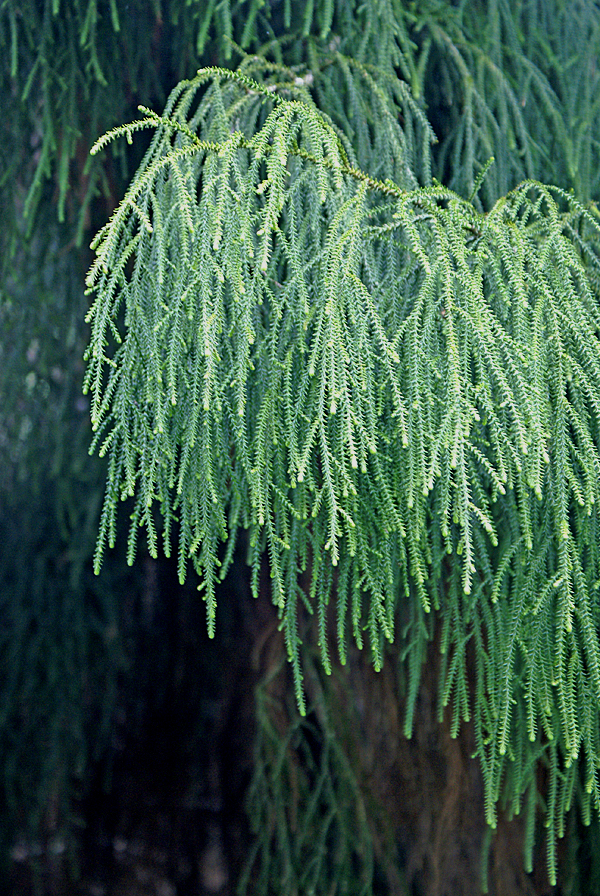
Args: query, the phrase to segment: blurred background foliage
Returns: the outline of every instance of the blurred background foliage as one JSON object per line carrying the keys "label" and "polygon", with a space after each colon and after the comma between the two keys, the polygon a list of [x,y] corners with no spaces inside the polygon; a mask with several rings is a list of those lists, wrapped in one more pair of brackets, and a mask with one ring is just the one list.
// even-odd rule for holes
{"label": "blurred background foliage", "polygon": [[[438,749],[434,723],[420,727],[427,709],[417,709],[415,753],[402,753],[397,704],[404,700],[402,663],[389,662],[373,693],[365,690],[372,674],[356,660],[356,680],[325,682],[316,665],[306,669],[311,710],[303,722],[296,714],[272,611],[249,602],[241,560],[226,585],[230,599],[221,601],[217,643],[208,642],[193,582],[179,588],[171,565],[142,555],[130,570],[120,546],[107,558],[99,578],[90,569],[104,481],[103,461],[89,457],[89,405],[81,393],[87,300],[83,291],[90,236],[113,211],[139,161],[143,139],[90,158],[88,149],[103,132],[136,116],[138,102],[160,110],[172,86],[204,64],[236,65],[242,51],[253,53],[268,44],[271,57],[291,66],[307,62],[314,74],[313,97],[333,115],[348,84],[327,77],[326,48],[375,64],[392,82],[409,84],[415,109],[426,116],[435,134],[431,163],[434,177],[465,196],[471,195],[486,162],[495,157],[476,199],[485,208],[527,176],[558,184],[595,208],[600,192],[600,5],[594,0],[368,0],[0,0],[0,678],[0,880],[12,880],[16,859],[28,858],[35,873],[22,885],[45,888],[44,856],[60,854],[68,878],[88,873],[85,848],[102,856],[107,837],[129,836],[143,824],[133,819],[126,781],[153,788],[139,771],[151,753],[157,769],[172,769],[164,804],[175,801],[181,830],[170,843],[201,858],[170,868],[179,892],[230,892],[239,873],[247,893],[309,893],[421,893],[419,880],[436,881],[425,860],[427,831],[404,843],[398,831],[418,822],[399,813],[387,791],[380,794],[372,759],[357,754],[377,741],[377,726],[388,732],[387,751],[379,750],[380,771],[397,776],[397,787],[407,788],[412,763]],[[600,890],[600,835],[597,820],[586,828],[573,816],[560,856],[560,893],[594,894]],[[524,878],[513,892],[550,892],[543,875]],[[434,803],[441,782],[423,779],[422,804]],[[360,158],[361,118],[368,121],[368,110],[356,108],[357,152]],[[459,881],[452,892],[478,892],[480,876],[470,890]],[[239,809],[247,792],[248,815]],[[155,807],[145,813],[161,823]],[[444,892],[439,881],[428,892]]]}

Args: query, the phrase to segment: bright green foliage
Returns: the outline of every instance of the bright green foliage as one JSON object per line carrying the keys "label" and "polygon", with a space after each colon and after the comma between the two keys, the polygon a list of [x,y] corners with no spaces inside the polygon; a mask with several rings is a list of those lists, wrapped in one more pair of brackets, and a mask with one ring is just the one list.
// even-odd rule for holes
{"label": "bright green foliage", "polygon": [[[162,510],[164,549],[177,537],[182,580],[190,559],[202,580],[212,630],[218,581],[227,573],[239,528],[248,529],[253,586],[257,588],[260,557],[268,551],[273,592],[303,709],[298,603],[318,614],[322,657],[329,670],[326,605],[335,600],[339,654],[343,663],[349,631],[360,646],[366,636],[377,668],[400,606],[413,606],[414,657],[439,624],[445,665],[440,682],[440,712],[451,703],[454,734],[463,719],[473,718],[485,784],[487,821],[494,826],[497,801],[505,794],[517,813],[526,794],[531,820],[536,807],[535,764],[542,756],[550,768],[547,819],[550,873],[555,874],[554,844],[574,799],[587,817],[600,808],[599,765],[600,654],[598,646],[600,365],[598,338],[598,226],[592,214],[561,189],[526,180],[483,213],[469,201],[430,180],[423,164],[431,138],[427,122],[401,82],[328,46],[307,66],[288,68],[263,56],[246,58],[237,72],[207,68],[175,89],[162,116],[150,112],[105,139],[150,127],[156,133],[126,196],[94,243],[96,258],[87,281],[93,300],[86,386],[91,392],[95,446],[110,459],[97,559],[113,541],[118,501],[135,495],[129,550],[132,561],[139,527],[145,527],[151,554],[159,550],[155,506]],[[345,84],[332,107],[315,105],[325,65],[330,83]],[[417,693],[420,661],[411,664],[410,694]],[[467,686],[468,655],[475,661],[475,694]],[[351,111],[373,109],[373,128]],[[307,594],[299,589],[300,573],[311,581]]]}
{"label": "bright green foliage", "polygon": [[[168,124],[148,152],[143,173],[112,221],[98,237],[98,259],[88,281],[107,285],[110,304],[96,305],[89,315],[99,343],[90,350],[89,384],[94,388],[93,423],[103,433],[109,401],[121,423],[111,429],[100,451],[110,448],[110,480],[99,548],[113,537],[117,495],[133,493],[147,458],[155,473],[141,478],[131,544],[133,558],[137,522],[147,525],[151,551],[157,550],[152,505],[156,493],[166,514],[165,545],[168,551],[172,516],[179,515],[181,579],[189,557],[194,556],[206,588],[210,626],[213,620],[218,543],[230,537],[230,560],[238,526],[252,527],[255,579],[263,544],[271,554],[275,601],[282,611],[290,656],[297,668],[296,620],[297,570],[306,566],[313,531],[345,575],[351,555],[364,565],[377,543],[363,538],[353,519],[368,506],[355,486],[377,448],[379,418],[396,412],[383,402],[381,375],[398,364],[398,353],[387,337],[372,299],[357,277],[363,217],[386,213],[367,196],[370,185],[391,211],[398,186],[376,182],[356,169],[335,129],[308,100],[302,79],[289,72],[287,84],[298,100],[273,99],[272,91],[245,76],[220,73],[226,84],[215,83],[189,123]],[[129,335],[110,364],[114,372],[104,396],[100,390],[106,355],[99,348],[124,296],[125,268],[135,250],[136,261],[125,312]],[[380,608],[371,616],[371,641],[378,656],[380,632],[391,638],[396,585],[390,566],[376,585]],[[402,132],[390,114],[387,145],[389,172],[401,178],[407,163]],[[389,280],[392,271],[374,238],[381,228],[374,217],[367,249],[372,278]],[[202,84],[214,73],[208,70],[169,101],[184,117]],[[352,560],[353,622],[359,633],[359,576]],[[323,574],[331,586],[331,575],[313,550],[312,572],[315,589]],[[338,313],[336,296],[345,289],[360,305]],[[254,139],[231,127],[234,114],[246,131],[264,119]],[[365,481],[370,495],[379,473],[376,467]],[[398,395],[401,424],[407,414]],[[373,327],[383,343],[372,345]],[[347,370],[349,352],[357,371]],[[384,349],[382,370],[377,355]],[[150,369],[150,384],[141,380]],[[202,175],[199,203],[195,196]],[[110,257],[115,246],[120,260]]]}
{"label": "bright green foliage", "polygon": [[[368,641],[376,665],[401,618],[408,683],[405,730],[410,735],[422,664],[434,635],[441,645],[440,715],[448,705],[456,734],[463,719],[473,718],[484,777],[488,821],[494,825],[497,801],[527,812],[530,855],[537,805],[536,766],[546,764],[549,866],[570,805],[579,804],[585,824],[598,812],[598,408],[598,259],[600,16],[595,0],[427,0],[415,4],[396,0],[152,0],[0,0],[2,93],[0,207],[27,216],[26,225],[3,228],[0,266],[13,278],[1,296],[3,369],[0,432],[6,500],[2,521],[9,547],[1,557],[3,713],[7,738],[29,711],[26,757],[42,756],[19,791],[19,755],[4,739],[6,792],[16,807],[70,782],[51,780],[56,768],[84,770],[88,748],[84,731],[85,675],[107,681],[103,719],[109,712],[117,597],[84,576],[96,481],[76,449],[86,435],[72,394],[77,371],[66,359],[79,343],[77,300],[63,308],[65,272],[52,279],[53,300],[27,278],[17,249],[24,227],[44,226],[53,201],[80,238],[96,197],[115,191],[113,157],[86,157],[90,143],[129,115],[134,96],[165,96],[164,86],[215,60],[222,65],[248,51],[237,73],[213,69],[176,88],[163,115],[151,112],[119,133],[149,129],[156,135],[128,194],[97,240],[87,386],[95,397],[93,420],[110,469],[97,560],[114,537],[120,497],[133,495],[130,560],[143,525],[152,551],[178,541],[181,577],[191,560],[204,582],[211,628],[219,580],[227,574],[239,528],[248,530],[255,591],[260,559],[268,551],[273,585],[302,706],[302,658],[296,624],[300,605],[316,613],[325,668],[331,668],[327,623],[333,606],[342,662],[349,638]],[[310,819],[315,831],[352,776],[337,775],[333,743],[324,757],[323,803]],[[58,707],[49,750],[31,704]],[[268,715],[262,715],[265,783],[268,777]],[[38,556],[34,575],[23,560],[16,581],[14,556]],[[32,498],[35,471],[43,477],[43,501]],[[126,177],[124,141],[114,146]],[[47,252],[62,258],[66,238]],[[17,468],[26,486],[17,488],[10,477]],[[55,537],[63,566],[53,569]]]}

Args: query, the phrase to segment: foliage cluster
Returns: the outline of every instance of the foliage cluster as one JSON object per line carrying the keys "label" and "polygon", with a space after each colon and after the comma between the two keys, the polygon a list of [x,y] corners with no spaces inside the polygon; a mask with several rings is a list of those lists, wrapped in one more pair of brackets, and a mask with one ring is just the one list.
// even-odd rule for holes
{"label": "foliage cluster", "polygon": [[[158,551],[154,502],[163,510],[163,545],[168,553],[176,520],[182,581],[190,557],[201,577],[212,627],[216,582],[227,573],[239,528],[248,530],[254,583],[265,549],[302,711],[303,700],[297,627],[299,602],[318,614],[323,661],[329,670],[327,604],[336,598],[339,658],[344,663],[348,623],[359,646],[366,630],[375,665],[380,666],[383,639],[393,640],[397,606],[416,600],[423,611],[415,642],[429,639],[438,625],[446,662],[440,683],[440,708],[452,702],[454,731],[473,716],[485,785],[487,822],[495,826],[497,801],[507,793],[515,813],[528,806],[526,864],[530,864],[536,804],[536,764],[542,756],[550,768],[546,813],[550,876],[555,877],[555,839],[574,800],[587,818],[600,807],[598,734],[600,682],[596,585],[598,577],[598,227],[593,215],[565,190],[528,180],[480,210],[472,203],[486,172],[481,154],[484,119],[522,134],[523,159],[501,175],[510,181],[519,165],[534,166],[535,147],[520,107],[543,108],[549,135],[556,94],[522,49],[514,72],[529,71],[528,90],[484,71],[465,95],[459,121],[440,156],[453,159],[455,187],[472,187],[468,198],[430,181],[428,121],[383,46],[380,68],[361,61],[364,45],[353,46],[349,32],[346,45],[312,39],[304,64],[284,65],[272,47],[244,59],[237,71],[206,68],[174,90],[162,116],[150,111],[97,143],[150,126],[156,134],[124,200],[93,244],[97,257],[87,279],[94,301],[86,387],[91,389],[95,443],[110,459],[97,565],[106,542],[113,543],[118,500],[136,495],[130,538],[131,561],[139,526],[145,526],[151,553]],[[439,39],[439,66],[458,73],[470,55]],[[420,675],[416,663],[411,678],[406,733]],[[491,44],[514,56],[515,47],[497,31]],[[498,3],[497,27],[516,24]],[[475,667],[474,695],[467,686],[469,652]],[[298,585],[302,574],[311,580],[307,594]],[[381,32],[402,36],[399,22]],[[542,87],[548,104],[535,102]]]}
{"label": "foliage cluster", "polygon": [[[79,241],[98,194],[112,195],[117,168],[100,153],[87,160],[80,150],[126,116],[135,96],[151,95],[160,107],[167,85],[214,61],[237,69],[205,68],[173,90],[162,114],[151,111],[99,140],[115,149],[127,175],[127,144],[140,129],[155,134],[124,199],[96,238],[88,286],[94,294],[86,387],[91,392],[95,445],[109,462],[96,565],[117,536],[119,501],[134,501],[127,559],[133,562],[140,525],[153,555],[177,540],[182,580],[190,560],[201,575],[212,628],[219,585],[233,559],[238,531],[247,531],[254,590],[265,551],[301,707],[303,702],[299,612],[316,613],[324,668],[330,669],[329,608],[335,606],[338,653],[344,663],[348,638],[368,641],[376,667],[400,617],[407,625],[404,658],[409,674],[405,730],[410,735],[422,664],[433,639],[441,644],[440,715],[450,705],[456,735],[463,720],[473,719],[485,785],[487,822],[495,825],[498,801],[527,816],[526,864],[530,865],[538,808],[546,821],[550,877],[556,876],[555,845],[575,804],[587,825],[600,808],[598,538],[598,323],[598,70],[600,12],[594,0],[483,0],[473,3],[332,0],[132,3],[113,0],[104,11],[92,0],[2,1],[0,11],[3,81],[10,115],[2,116],[2,145],[35,147],[35,162],[14,202],[10,165],[0,184],[6,202],[34,233],[47,201],[68,217]],[[39,380],[15,373],[37,337],[24,328],[20,352],[6,367],[6,393],[23,381],[37,401]],[[7,454],[20,457],[24,443],[13,396],[1,421]],[[72,396],[55,418],[58,446],[71,425]],[[43,322],[47,291],[38,291],[30,319]],[[63,334],[75,306],[52,312]],[[7,296],[20,294],[6,281],[2,323],[12,320]],[[538,792],[537,768],[547,766],[548,789]],[[25,593],[7,573],[6,595]],[[23,226],[14,225],[13,247],[23,244]],[[3,652],[12,642],[21,611],[5,637]]]}

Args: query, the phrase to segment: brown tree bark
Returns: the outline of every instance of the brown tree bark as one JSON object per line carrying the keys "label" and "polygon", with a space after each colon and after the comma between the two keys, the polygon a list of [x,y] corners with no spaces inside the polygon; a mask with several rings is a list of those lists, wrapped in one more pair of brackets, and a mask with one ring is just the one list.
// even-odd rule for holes
{"label": "brown tree bark", "polygon": [[[524,824],[521,818],[509,819],[501,812],[485,859],[487,827],[485,822],[483,782],[480,767],[473,755],[475,747],[472,725],[463,724],[456,739],[451,736],[449,719],[438,722],[437,695],[439,667],[439,647],[433,641],[424,668],[414,716],[414,735],[409,739],[403,734],[404,714],[395,649],[390,647],[382,672],[374,672],[367,651],[349,650],[347,666],[327,678],[323,672],[306,676],[307,704],[317,706],[325,699],[335,731],[359,781],[380,868],[386,877],[389,896],[481,896],[483,889],[482,862],[486,861],[488,896],[549,896],[560,891],[551,887],[547,877],[543,841],[537,849],[533,874],[526,874],[523,863]],[[281,664],[285,649],[266,595],[260,597],[254,620],[261,622],[254,641],[254,668],[258,662],[263,675]],[[291,675],[285,665],[270,683],[275,724],[284,736],[293,708],[284,696],[291,685]]]}

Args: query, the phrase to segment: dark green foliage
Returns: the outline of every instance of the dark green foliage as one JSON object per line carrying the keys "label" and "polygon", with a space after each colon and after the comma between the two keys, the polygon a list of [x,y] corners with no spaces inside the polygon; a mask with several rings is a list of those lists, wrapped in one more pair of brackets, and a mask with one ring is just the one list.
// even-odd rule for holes
{"label": "dark green foliage", "polygon": [[566,833],[568,854],[567,873],[563,890],[566,896],[592,896],[600,890],[600,865],[599,861],[600,825],[597,818],[592,819],[588,828],[583,827],[576,815],[572,813],[568,823],[568,828]]}
{"label": "dark green foliage", "polygon": [[493,155],[496,161],[483,183],[482,194],[487,206],[522,179],[531,177],[572,189],[583,202],[598,198],[599,143],[598,129],[600,18],[597,3],[581,0],[570,2],[512,2],[505,0],[476,3],[465,1],[450,11],[445,3],[438,6],[435,16],[425,16],[423,47],[428,49],[428,64],[421,89],[426,95],[432,116],[444,133],[436,163],[438,179],[468,196],[484,160]]}
{"label": "dark green foliage", "polygon": [[77,577],[67,555],[76,537],[63,541],[63,556],[56,557],[57,541],[47,506],[22,489],[21,498],[26,499],[31,538],[23,542],[23,530],[12,527],[4,515],[0,523],[3,557],[0,580],[0,617],[3,621],[0,642],[0,702],[0,755],[3,767],[0,785],[3,824],[10,820],[13,832],[37,836],[42,831],[71,838],[78,821],[73,813],[74,802],[85,795],[89,782],[87,771],[109,745],[118,678],[124,659],[114,595],[121,583],[107,574],[95,581],[83,572]]}
{"label": "dark green foliage", "polygon": [[319,673],[307,656],[315,699],[306,718],[300,718],[274,685],[282,669],[271,670],[256,691],[257,722],[256,769],[247,802],[255,843],[240,883],[240,892],[262,896],[284,892],[293,896],[306,893],[327,894],[333,891],[348,896],[366,896],[373,893],[377,864],[370,821],[370,808],[351,756],[346,755],[340,736],[339,719],[329,715],[332,697],[319,679]]}
{"label": "dark green foliage", "polygon": [[82,336],[79,321],[84,300],[77,271],[63,250],[65,229],[57,226],[52,214],[30,245],[23,244],[13,258],[20,275],[7,278],[0,306],[3,339],[0,348],[0,692],[0,827],[11,833],[12,846],[16,835],[59,835],[70,841],[78,822],[73,808],[89,786],[88,770],[109,745],[118,678],[124,663],[118,595],[128,570],[113,564],[95,579],[90,568],[104,472],[100,464],[85,457],[89,441],[88,404],[80,395]]}
{"label": "dark green foliage", "polygon": [[[525,176],[574,188],[583,201],[596,197],[599,165],[596,127],[599,75],[596,64],[600,36],[597,6],[594,1],[510,3],[506,0],[449,4],[435,0],[414,5],[391,0],[360,4],[350,0],[241,0],[237,3],[169,0],[114,0],[100,5],[94,0],[46,0],[42,2],[5,0],[0,5],[0,46],[4,91],[3,142],[12,133],[18,151],[6,152],[4,182],[9,187],[20,170],[28,130],[34,150],[34,177],[28,188],[25,208],[30,217],[40,200],[46,178],[52,177],[57,185],[59,218],[70,203],[81,237],[91,203],[99,191],[110,191],[105,169],[80,151],[129,113],[134,96],[164,96],[165,84],[183,78],[206,59],[231,59],[235,40],[247,51],[270,41],[277,61],[300,64],[308,60],[314,75],[318,70],[318,47],[327,42],[364,63],[374,63],[397,85],[408,84],[416,101],[426,100],[442,142],[436,163],[438,178],[468,196],[483,162],[493,153],[497,160],[484,185],[484,197],[496,199]],[[361,155],[360,129],[374,113],[351,102],[347,134],[359,127],[354,144],[361,166],[373,160]],[[333,112],[340,87],[327,71],[316,90],[321,107]],[[342,72],[340,81],[352,93],[351,81]],[[68,189],[76,183],[77,195]]]}
{"label": "dark green foliage", "polygon": [[[367,3],[356,19],[353,0],[330,0],[315,5],[314,0],[241,0],[235,3],[213,0],[109,0],[103,4],[93,0],[2,0],[0,7],[0,69],[3,87],[3,131],[17,137],[19,152],[3,152],[6,168],[0,183],[10,189],[27,149],[22,137],[30,138],[34,150],[33,175],[26,194],[25,217],[31,223],[49,177],[56,182],[58,217],[64,221],[69,204],[70,219],[76,223],[79,241],[85,228],[91,203],[100,192],[108,193],[111,188],[106,169],[86,157],[88,148],[98,136],[130,114],[132,99],[139,96],[165,99],[165,83],[171,85],[194,70],[203,59],[230,59],[234,40],[249,49],[292,30],[299,36],[314,33],[326,38],[335,22],[338,32],[352,33],[361,28],[365,56],[377,42],[377,50],[390,55],[390,62],[399,56],[392,46],[395,30],[390,31],[388,46],[379,44],[383,23],[392,20],[389,0],[376,13]],[[7,209],[13,200],[7,195]]]}

